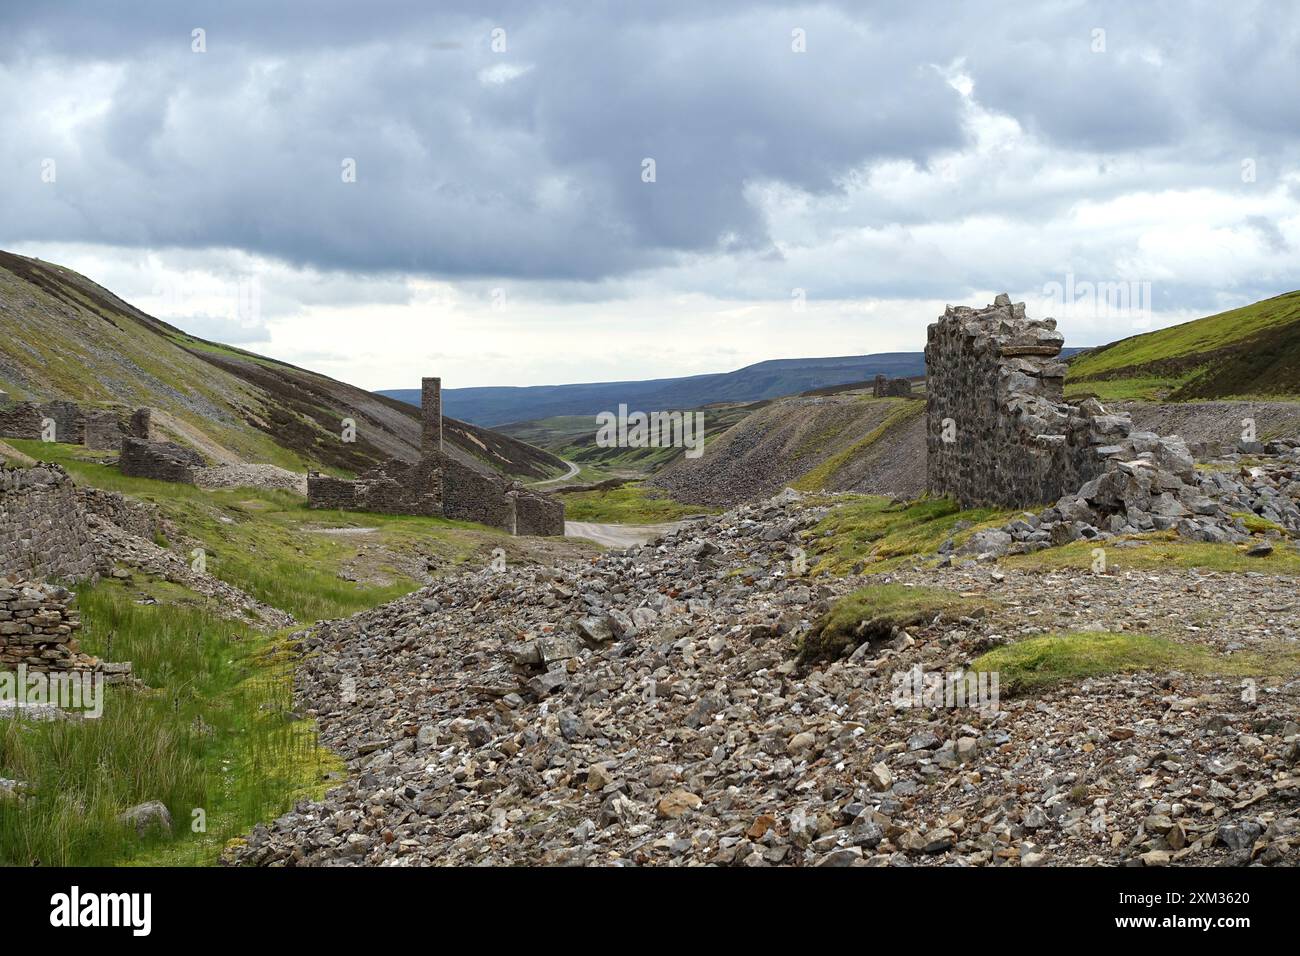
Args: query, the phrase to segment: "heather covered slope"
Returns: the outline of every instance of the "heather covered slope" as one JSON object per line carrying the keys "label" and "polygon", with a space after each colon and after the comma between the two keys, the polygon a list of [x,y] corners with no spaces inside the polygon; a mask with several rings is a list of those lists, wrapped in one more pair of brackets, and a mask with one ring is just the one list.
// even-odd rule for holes
{"label": "heather covered slope", "polygon": [[[193,337],[144,313],[79,274],[50,263],[0,252],[0,386],[14,399],[65,399],[87,404],[115,402],[155,407],[155,423],[166,437],[194,447],[218,463],[267,462],[301,471],[310,466],[355,472],[388,457],[415,458],[420,440],[419,409],[288,364]],[[444,433],[451,455],[521,477],[542,478],[564,471],[563,463],[545,451],[482,428],[448,419]],[[343,443],[339,437],[345,417],[356,422],[356,443]]]}
{"label": "heather covered slope", "polygon": [[1071,361],[1066,394],[1095,393],[1104,399],[1167,400],[1174,401],[1250,397],[1300,397],[1300,290],[1173,327],[1127,338],[1085,353]]}

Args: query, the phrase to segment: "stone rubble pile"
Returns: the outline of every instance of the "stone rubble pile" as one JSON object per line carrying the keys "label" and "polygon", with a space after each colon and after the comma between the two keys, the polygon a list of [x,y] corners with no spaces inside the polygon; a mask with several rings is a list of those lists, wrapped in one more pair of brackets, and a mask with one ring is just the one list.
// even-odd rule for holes
{"label": "stone rubble pile", "polygon": [[[873,578],[799,578],[791,563],[828,507],[787,494],[694,523],[643,547],[553,568],[514,567],[447,578],[394,603],[299,633],[298,709],[318,721],[323,743],[343,755],[349,775],[321,801],[303,803],[226,852],[225,863],[248,865],[1033,865],[1071,863],[1296,863],[1300,831],[1291,809],[1300,795],[1300,754],[1294,685],[1241,702],[1235,682],[1162,675],[1114,675],[981,709],[904,707],[892,699],[893,676],[916,667],[948,673],[1001,642],[1054,628],[1044,608],[1071,614],[1083,607],[1098,625],[1121,630],[1153,623],[1121,583],[1075,574],[1034,575],[1011,569],[995,580],[981,564],[883,578],[976,594],[996,591],[999,609],[985,616],[938,618],[808,670],[796,663],[799,639],[837,598]],[[1229,615],[1237,632],[1265,639],[1297,624],[1298,610],[1271,612],[1264,630],[1252,622],[1279,582],[1263,575],[1203,590],[1197,573],[1180,571],[1143,580],[1140,594],[1160,594],[1164,611],[1178,617]]]}
{"label": "stone rubble pile", "polygon": [[[1262,520],[1269,537],[1300,536],[1300,441],[1276,440],[1260,446],[1260,454],[1272,456],[1260,464],[1238,467],[1236,472],[1214,468],[1197,470],[1182,439],[1134,431],[1109,449],[1105,471],[1040,513],[1026,513],[997,530],[976,532],[960,550],[964,553],[997,557],[1009,553],[1025,553],[1082,539],[1103,541],[1117,536],[1172,530],[1184,539],[1215,543],[1239,543],[1252,539],[1251,515]],[[1270,546],[1262,543],[1258,554],[1268,553]]]}

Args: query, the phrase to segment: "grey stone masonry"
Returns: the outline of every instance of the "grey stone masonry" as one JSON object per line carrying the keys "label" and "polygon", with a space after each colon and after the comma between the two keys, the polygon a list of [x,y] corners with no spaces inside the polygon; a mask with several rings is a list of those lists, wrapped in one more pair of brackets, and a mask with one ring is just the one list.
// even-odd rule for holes
{"label": "grey stone masonry", "polygon": [[97,568],[97,549],[87,526],[84,508],[71,479],[60,466],[42,464],[28,469],[0,468],[0,574],[19,574],[25,577],[72,579],[87,577]]}
{"label": "grey stone masonry", "polygon": [[79,405],[73,402],[57,400],[42,403],[28,402],[0,406],[0,438],[39,440],[46,437],[45,423],[53,422],[53,441],[67,444],[84,444],[87,448],[117,451],[122,434],[129,434],[142,438],[148,438],[149,408],[139,409],[127,420],[125,406],[100,407]]}
{"label": "grey stone masonry", "polygon": [[884,374],[876,374],[873,384],[873,397],[906,397],[912,395],[912,382],[906,378],[900,378],[888,379]]}
{"label": "grey stone masonry", "polygon": [[0,579],[0,671],[22,666],[43,672],[56,671],[76,671],[102,673],[107,683],[118,683],[130,680],[131,663],[108,664],[93,656],[82,653],[75,634],[82,627],[79,616],[72,606],[75,595],[64,588],[15,577]]}
{"label": "grey stone masonry", "polygon": [[422,383],[422,455],[426,457],[442,454],[443,449],[443,436],[441,390],[441,380],[437,377],[424,377]]}
{"label": "grey stone masonry", "polygon": [[85,413],[83,444],[89,449],[118,451],[126,431],[120,413],[114,410],[102,410]]}
{"label": "grey stone masonry", "polygon": [[1052,502],[1105,471],[1107,458],[1124,450],[1120,444],[1132,428],[1128,416],[1108,415],[1095,400],[1075,407],[1062,399],[1065,364],[1058,359],[1064,340],[1053,319],[1029,320],[1023,303],[1012,304],[1004,293],[985,309],[949,306],[939,321],[929,326],[925,352],[927,373],[927,478],[930,492],[955,498],[963,506],[1027,507]]}
{"label": "grey stone masonry", "polygon": [[206,465],[205,459],[195,451],[173,443],[145,441],[134,437],[124,437],[118,466],[123,475],[179,483],[193,484],[196,470]]}
{"label": "grey stone masonry", "polygon": [[147,407],[138,408],[132,415],[127,429],[130,436],[147,442],[151,436],[151,424],[152,410]]}
{"label": "grey stone masonry", "polygon": [[443,489],[440,459],[432,457],[413,464],[399,459],[391,459],[353,480],[337,478],[313,472],[308,477],[308,494],[310,506],[317,509],[332,509],[403,515],[439,516],[443,514]]}

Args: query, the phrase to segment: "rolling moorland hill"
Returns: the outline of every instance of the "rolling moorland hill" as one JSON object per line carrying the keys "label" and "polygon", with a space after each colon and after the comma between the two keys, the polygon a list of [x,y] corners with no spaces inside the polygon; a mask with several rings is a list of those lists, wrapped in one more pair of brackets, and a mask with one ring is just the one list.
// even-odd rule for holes
{"label": "rolling moorland hill", "polygon": [[1171,401],[1300,396],[1300,290],[1180,325],[1124,339],[1091,350],[1072,359],[1066,385],[1067,397],[1091,393],[1105,400],[1166,400]]}
{"label": "rolling moorland hill", "polygon": [[[448,413],[481,425],[490,426],[563,416],[592,415],[627,404],[630,410],[692,409],[715,403],[745,403],[798,394],[807,390],[868,380],[881,373],[894,378],[924,376],[924,355],[918,351],[824,358],[780,359],[761,362],[731,372],[664,379],[546,386],[443,389],[444,406]],[[418,405],[418,390],[386,390],[382,394]]]}
{"label": "rolling moorland hill", "polygon": [[[385,458],[417,458],[421,436],[418,408],[270,358],[196,338],[139,310],[83,276],[60,266],[0,251],[0,385],[15,401],[63,399],[85,404],[116,403],[155,408],[154,426],[171,440],[194,447],[218,464],[262,462],[302,471],[312,466],[343,473],[360,471]],[[448,418],[443,430],[449,453],[468,464],[524,478],[545,478],[564,471],[564,465],[550,453],[484,428]],[[353,418],[357,427],[355,444],[339,441],[342,419]]]}

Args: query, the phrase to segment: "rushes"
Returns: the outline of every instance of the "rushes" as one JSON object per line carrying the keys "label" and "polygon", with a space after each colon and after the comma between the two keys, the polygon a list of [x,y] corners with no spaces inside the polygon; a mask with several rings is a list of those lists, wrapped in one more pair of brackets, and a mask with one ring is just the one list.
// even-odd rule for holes
{"label": "rushes", "polygon": [[[187,607],[137,604],[134,594],[108,581],[79,591],[86,650],[104,654],[111,639],[113,658],[131,660],[147,689],[108,688],[102,717],[96,720],[0,720],[0,776],[24,782],[22,797],[0,797],[0,865],[101,865],[129,863],[212,863],[225,841],[289,807],[302,796],[319,793],[326,770],[337,769],[337,761],[317,747],[314,727],[291,714],[291,663],[274,639]],[[172,832],[139,834],[116,819],[125,809],[154,799],[166,805],[173,819]]]}

